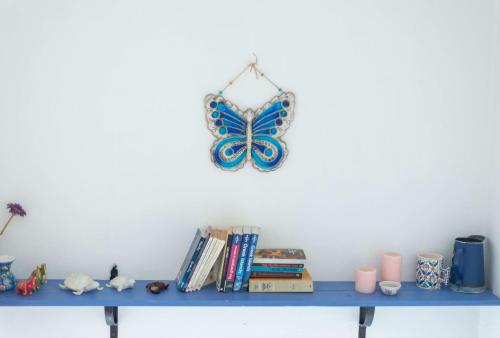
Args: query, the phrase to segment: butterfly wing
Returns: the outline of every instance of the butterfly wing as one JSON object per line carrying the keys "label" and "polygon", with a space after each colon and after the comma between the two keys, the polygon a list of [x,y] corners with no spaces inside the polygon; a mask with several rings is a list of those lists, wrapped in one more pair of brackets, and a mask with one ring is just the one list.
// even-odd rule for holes
{"label": "butterfly wing", "polygon": [[214,142],[211,151],[211,156],[212,160],[216,166],[224,170],[238,170],[245,164],[247,152],[246,138],[247,130],[247,122],[243,114],[236,105],[225,99],[221,96],[211,94],[206,96],[205,101],[206,116],[208,128],[217,139]]}
{"label": "butterfly wing", "polygon": [[255,117],[252,122],[252,144],[251,151],[253,164],[259,171],[272,171],[278,169],[282,164],[288,153],[285,142],[279,138],[284,134],[290,125],[294,114],[295,98],[293,93],[287,92],[275,97],[255,112]]}

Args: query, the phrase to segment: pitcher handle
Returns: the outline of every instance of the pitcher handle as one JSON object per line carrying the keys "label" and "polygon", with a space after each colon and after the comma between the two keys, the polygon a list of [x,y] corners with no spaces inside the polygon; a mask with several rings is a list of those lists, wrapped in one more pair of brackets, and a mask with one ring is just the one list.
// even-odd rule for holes
{"label": "pitcher handle", "polygon": [[470,235],[469,238],[474,239],[481,241],[484,241],[485,240],[485,236],[481,235]]}

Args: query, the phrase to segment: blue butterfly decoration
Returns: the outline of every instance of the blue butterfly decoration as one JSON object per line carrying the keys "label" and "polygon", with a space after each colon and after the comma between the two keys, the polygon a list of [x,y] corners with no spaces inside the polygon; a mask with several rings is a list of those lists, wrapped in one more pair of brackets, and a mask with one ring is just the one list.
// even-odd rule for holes
{"label": "blue butterfly decoration", "polygon": [[293,118],[295,102],[294,93],[284,92],[271,100],[256,111],[248,110],[243,112],[235,105],[222,96],[210,94],[206,96],[205,101],[206,115],[209,129],[216,138],[211,149],[211,158],[215,165],[224,170],[236,171],[244,166],[247,161],[251,161],[253,166],[258,170],[266,172],[273,171],[279,168],[286,158],[288,153],[285,142],[280,137],[286,132]]}

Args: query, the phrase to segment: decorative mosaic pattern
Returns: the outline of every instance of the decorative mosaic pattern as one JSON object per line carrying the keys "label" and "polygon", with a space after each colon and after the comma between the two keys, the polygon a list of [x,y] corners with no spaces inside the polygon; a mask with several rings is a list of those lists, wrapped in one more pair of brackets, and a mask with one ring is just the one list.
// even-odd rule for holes
{"label": "decorative mosaic pattern", "polygon": [[295,99],[293,94],[288,91],[275,97],[256,111],[249,109],[243,112],[235,105],[220,95],[207,95],[205,99],[206,116],[209,129],[216,138],[211,149],[211,159],[216,166],[224,170],[234,171],[243,167],[247,161],[251,161],[253,166],[258,170],[266,172],[278,169],[283,163],[288,153],[285,142],[281,139],[290,125],[293,118]]}
{"label": "decorative mosaic pattern", "polygon": [[446,286],[448,284],[449,276],[449,268],[444,267],[443,260],[442,258],[431,259],[429,258],[420,258],[417,260],[416,273],[416,285],[421,288],[426,289],[440,289],[442,285]]}
{"label": "decorative mosaic pattern", "polygon": [[10,269],[12,262],[7,262],[9,263],[0,263],[0,292],[2,291],[6,291],[10,290],[14,288],[16,283],[16,279],[14,275],[10,270]]}

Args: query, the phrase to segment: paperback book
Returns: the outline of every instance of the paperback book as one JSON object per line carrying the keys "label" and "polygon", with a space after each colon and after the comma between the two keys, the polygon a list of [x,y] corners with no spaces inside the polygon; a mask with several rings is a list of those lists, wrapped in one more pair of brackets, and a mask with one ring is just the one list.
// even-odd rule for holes
{"label": "paperback book", "polygon": [[249,292],[256,292],[260,293],[271,292],[314,292],[314,287],[313,282],[311,277],[306,268],[301,278],[251,278],[249,282]]}
{"label": "paperback book", "polygon": [[255,253],[254,262],[256,264],[305,264],[306,258],[304,251],[301,249],[257,249]]}
{"label": "paperback book", "polygon": [[260,228],[256,226],[235,226],[227,229],[226,238],[226,243],[218,259],[214,268],[216,279],[217,290],[223,292],[227,292],[248,290],[248,282],[251,276],[251,271],[253,260],[257,245]]}
{"label": "paperback book", "polygon": [[226,242],[226,233],[223,231],[209,227],[198,229],[182,264],[176,279],[177,288],[181,291],[189,292],[199,290],[204,284]]}

